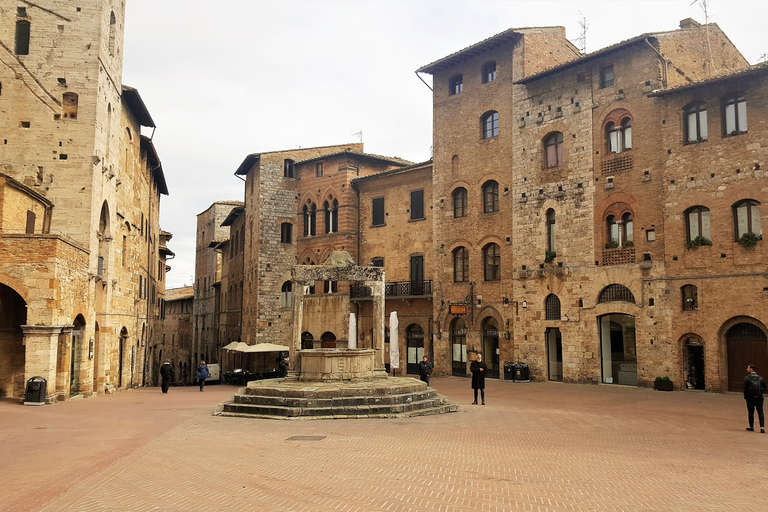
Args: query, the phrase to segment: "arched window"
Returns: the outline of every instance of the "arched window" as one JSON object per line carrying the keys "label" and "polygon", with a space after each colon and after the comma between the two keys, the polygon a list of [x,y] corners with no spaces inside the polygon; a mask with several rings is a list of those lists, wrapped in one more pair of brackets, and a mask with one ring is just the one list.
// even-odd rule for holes
{"label": "arched window", "polygon": [[116,18],[114,12],[111,12],[110,15],[109,38],[108,44],[109,54],[110,56],[114,56],[115,50],[116,26]]}
{"label": "arched window", "polygon": [[554,294],[549,294],[545,300],[545,320],[561,320],[561,304],[559,298]]}
{"label": "arched window", "polygon": [[685,210],[686,234],[686,242],[691,242],[700,237],[710,240],[710,210],[703,206],[695,206]]}
{"label": "arched window", "polygon": [[485,183],[482,188],[483,196],[484,213],[495,212],[499,210],[499,189],[497,181],[490,180]]}
{"label": "arched window", "polygon": [[[336,210],[337,202],[335,199],[331,204],[326,200],[323,205],[325,230],[325,233],[333,233],[337,231],[337,226],[334,226],[334,214]],[[336,222],[337,220],[337,214],[336,216]]]}
{"label": "arched window", "polygon": [[494,111],[490,111],[481,116],[481,123],[482,139],[488,139],[497,136],[499,133],[499,119],[498,112]]}
{"label": "arched window", "polygon": [[461,93],[463,90],[463,75],[459,74],[452,77],[449,81],[449,95],[453,95]]}
{"label": "arched window", "polygon": [[563,145],[563,134],[559,132],[554,132],[545,137],[543,142],[545,151],[545,160],[546,168],[554,168],[562,166],[564,158]]}
{"label": "arched window", "polygon": [[760,202],[753,200],[748,199],[737,202],[733,207],[734,221],[735,225],[736,241],[746,234],[753,234],[759,237],[762,236],[760,209]]}
{"label": "arched window", "polygon": [[546,213],[547,233],[547,250],[552,252],[556,252],[555,238],[556,222],[555,213],[554,209],[548,209]]}
{"label": "arched window", "polygon": [[460,168],[460,161],[458,155],[454,155],[452,158],[451,167],[452,165],[452,173],[455,174],[459,172]]}
{"label": "arched window", "polygon": [[747,118],[746,103],[744,95],[740,94],[736,94],[725,98],[723,101],[723,136],[727,136],[736,135],[747,132]]}
{"label": "arched window", "polygon": [[685,285],[681,287],[682,309],[684,311],[695,311],[698,309],[697,292],[697,287],[694,285]]}
{"label": "arched window", "polygon": [[490,243],[484,247],[483,251],[484,267],[484,277],[485,281],[493,281],[501,279],[500,268],[500,248],[498,244],[494,243]]}
{"label": "arched window", "polygon": [[482,75],[482,83],[487,83],[496,80],[496,61],[492,61],[487,63],[483,66]]}
{"label": "arched window", "polygon": [[303,207],[304,227],[304,236],[314,236],[316,233],[316,206],[311,200],[308,204]]}
{"label": "arched window", "polygon": [[627,212],[622,215],[622,223],[623,227],[622,234],[622,244],[629,246],[633,241],[633,216],[631,212]]}
{"label": "arched window", "polygon": [[685,137],[684,144],[706,141],[708,137],[707,124],[707,117],[706,104],[703,102],[696,102],[688,105],[684,109],[684,131]]}
{"label": "arched window", "polygon": [[609,215],[606,219],[607,234],[607,238],[606,245],[607,248],[618,247],[619,243],[619,226],[614,215]]}
{"label": "arched window", "polygon": [[467,282],[469,279],[469,254],[467,248],[463,247],[457,247],[453,252],[454,278],[454,282]]}
{"label": "arched window", "polygon": [[452,195],[453,199],[453,209],[455,218],[465,217],[467,214],[467,200],[468,194],[466,188],[460,187],[453,191]]}
{"label": "arched window", "polygon": [[609,122],[606,126],[606,139],[608,150],[608,152],[619,153],[628,150],[632,148],[631,120],[629,117],[625,117],[617,124],[613,122]]}
{"label": "arched window", "polygon": [[601,292],[598,299],[598,304],[609,302],[616,302],[614,301],[635,303],[634,295],[632,293],[626,286],[619,284],[612,284],[605,287]]}
{"label": "arched window", "polygon": [[17,20],[15,29],[15,46],[14,53],[17,55],[29,55],[30,31],[30,22],[25,20]]}

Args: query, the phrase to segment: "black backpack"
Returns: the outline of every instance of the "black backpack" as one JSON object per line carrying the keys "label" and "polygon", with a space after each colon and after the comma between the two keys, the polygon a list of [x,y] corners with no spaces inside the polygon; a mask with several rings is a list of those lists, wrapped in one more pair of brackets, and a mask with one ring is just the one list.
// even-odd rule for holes
{"label": "black backpack", "polygon": [[762,383],[760,377],[756,375],[751,375],[750,378],[749,396],[752,398],[760,398],[763,396],[763,392]]}

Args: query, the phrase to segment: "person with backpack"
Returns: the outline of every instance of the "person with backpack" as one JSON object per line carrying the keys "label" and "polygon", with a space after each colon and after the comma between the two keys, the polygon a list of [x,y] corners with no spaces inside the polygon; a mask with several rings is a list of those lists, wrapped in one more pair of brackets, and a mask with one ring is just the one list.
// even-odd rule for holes
{"label": "person with backpack", "polygon": [[204,389],[205,381],[210,375],[208,368],[203,359],[200,363],[196,370],[195,377],[198,381],[201,393]]}
{"label": "person with backpack", "polygon": [[765,433],[764,426],[764,419],[763,404],[764,400],[763,395],[766,390],[766,383],[763,377],[759,376],[756,372],[756,368],[754,364],[747,365],[747,376],[745,376],[743,387],[748,413],[749,427],[745,429],[748,431],[754,431],[754,413],[756,408],[757,411],[761,433]]}

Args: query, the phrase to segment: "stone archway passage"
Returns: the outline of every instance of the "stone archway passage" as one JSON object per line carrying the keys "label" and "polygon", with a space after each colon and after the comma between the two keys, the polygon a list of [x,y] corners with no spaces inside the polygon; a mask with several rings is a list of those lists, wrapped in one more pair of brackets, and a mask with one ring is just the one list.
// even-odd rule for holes
{"label": "stone archway passage", "polygon": [[728,391],[743,391],[743,380],[746,373],[746,365],[751,364],[756,364],[759,373],[768,371],[768,339],[763,331],[756,325],[749,323],[739,323],[729,329],[726,334],[726,339],[728,355]]}
{"label": "stone archway passage", "polygon": [[26,324],[27,314],[26,304],[23,298],[14,290],[4,284],[0,284],[0,396],[23,396],[25,384],[25,348],[23,344],[23,332],[21,326]]}

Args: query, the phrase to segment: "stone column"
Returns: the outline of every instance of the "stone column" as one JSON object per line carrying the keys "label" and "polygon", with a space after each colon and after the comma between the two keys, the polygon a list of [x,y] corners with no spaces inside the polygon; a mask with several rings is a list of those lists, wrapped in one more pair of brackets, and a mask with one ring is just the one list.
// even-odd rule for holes
{"label": "stone column", "polygon": [[56,389],[58,340],[64,326],[21,325],[24,336],[25,352],[25,390],[27,381],[32,377],[39,376],[46,379],[46,401],[55,401]]}
{"label": "stone column", "polygon": [[381,372],[386,377],[384,361],[385,314],[385,283],[383,275],[379,281],[367,281],[365,286],[370,286],[372,290],[373,302],[373,347],[375,351],[375,372]]}
{"label": "stone column", "polygon": [[288,374],[293,378],[297,378],[301,370],[301,366],[299,358],[301,347],[301,340],[303,321],[303,305],[306,283],[300,281],[292,280],[292,287],[293,321],[291,343],[289,349],[289,367]]}

